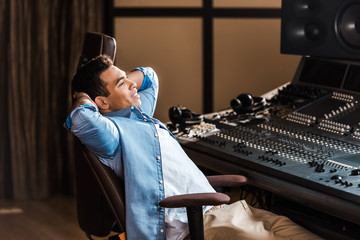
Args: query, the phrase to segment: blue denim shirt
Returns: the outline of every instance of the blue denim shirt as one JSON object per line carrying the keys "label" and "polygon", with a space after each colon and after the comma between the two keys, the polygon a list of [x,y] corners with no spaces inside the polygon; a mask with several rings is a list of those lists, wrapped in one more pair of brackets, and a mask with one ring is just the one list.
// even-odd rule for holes
{"label": "blue denim shirt", "polygon": [[[67,118],[66,126],[106,165],[111,167],[119,177],[123,179],[125,184],[126,218],[126,229],[127,239],[164,239],[166,234],[168,239],[178,239],[186,236],[188,229],[185,209],[162,209],[158,204],[164,197],[179,194],[199,192],[214,192],[205,177],[187,156],[175,138],[159,120],[152,118],[156,104],[158,92],[158,79],[156,73],[150,68],[136,68],[144,73],[144,80],[138,92],[140,96],[141,105],[139,109],[134,106],[121,110],[101,115],[95,107],[90,105],[83,105],[73,110]],[[204,211],[209,208],[204,206]],[[182,169],[178,168],[180,163]]]}
{"label": "blue denim shirt", "polygon": [[[134,106],[118,111],[105,114],[105,119],[94,106],[83,105],[73,110],[69,115],[66,122],[67,128],[85,144],[90,150],[96,154],[103,163],[111,167],[120,178],[124,179],[125,186],[126,216],[126,229],[127,239],[165,239],[165,234],[164,209],[157,204],[164,198],[163,174],[162,172],[160,147],[155,124],[159,124],[166,129],[164,125],[156,119],[152,118],[155,109],[158,91],[158,79],[155,72],[150,68],[137,68],[144,72],[144,79],[139,92],[141,103],[140,110]],[[139,139],[143,140],[146,139],[146,144],[140,144]]]}

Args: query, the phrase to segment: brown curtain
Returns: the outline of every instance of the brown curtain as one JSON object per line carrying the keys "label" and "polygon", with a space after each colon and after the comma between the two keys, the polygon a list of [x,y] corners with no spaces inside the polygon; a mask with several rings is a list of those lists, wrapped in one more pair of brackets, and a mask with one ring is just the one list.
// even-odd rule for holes
{"label": "brown curtain", "polygon": [[72,136],[66,132],[62,125],[65,120],[71,103],[70,88],[70,81],[75,72],[82,48],[85,32],[90,31],[101,32],[103,19],[103,0],[2,0],[0,4],[0,46],[2,57],[0,64],[0,144],[0,198],[29,199],[41,199],[46,198],[57,192],[67,192],[72,193],[74,189],[73,140]]}

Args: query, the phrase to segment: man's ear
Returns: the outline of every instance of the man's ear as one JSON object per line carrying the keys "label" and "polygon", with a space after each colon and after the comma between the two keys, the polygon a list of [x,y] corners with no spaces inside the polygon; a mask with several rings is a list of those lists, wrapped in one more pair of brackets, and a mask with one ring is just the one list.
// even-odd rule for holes
{"label": "man's ear", "polygon": [[95,100],[94,98],[96,104],[100,110],[101,112],[101,110],[105,111],[109,109],[109,105],[108,102],[106,98],[102,96],[97,96],[96,98],[95,96]]}

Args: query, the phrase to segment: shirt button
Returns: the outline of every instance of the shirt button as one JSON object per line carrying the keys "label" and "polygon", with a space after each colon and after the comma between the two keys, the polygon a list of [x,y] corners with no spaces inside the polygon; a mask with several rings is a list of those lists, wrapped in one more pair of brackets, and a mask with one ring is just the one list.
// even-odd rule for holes
{"label": "shirt button", "polygon": [[147,119],[144,119],[145,122],[147,122]]}
{"label": "shirt button", "polygon": [[161,184],[164,182],[161,180],[158,182]]}
{"label": "shirt button", "polygon": [[160,156],[159,157],[158,155],[157,160],[160,160]]}
{"label": "shirt button", "polygon": [[158,137],[158,134],[154,134],[155,137]]}
{"label": "shirt button", "polygon": [[159,231],[162,233],[165,231],[162,229]]}
{"label": "shirt button", "polygon": [[134,108],[134,106],[131,106],[132,111]]}

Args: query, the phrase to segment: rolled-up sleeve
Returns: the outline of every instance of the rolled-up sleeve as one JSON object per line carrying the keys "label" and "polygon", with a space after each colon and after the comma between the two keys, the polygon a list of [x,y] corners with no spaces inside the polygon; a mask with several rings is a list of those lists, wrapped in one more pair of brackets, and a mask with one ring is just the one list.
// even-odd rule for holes
{"label": "rolled-up sleeve", "polygon": [[90,105],[85,104],[74,109],[68,116],[66,120],[65,127],[75,135],[82,143],[86,145],[88,149],[101,158],[112,159],[120,147],[119,142],[119,132],[115,125],[112,121],[105,117],[101,115],[95,107]]}
{"label": "rolled-up sleeve", "polygon": [[155,71],[150,67],[140,67],[133,70],[139,70],[143,72],[144,76],[144,78],[141,86],[138,92],[140,96],[141,103],[140,110],[152,117],[155,111],[159,88],[159,82],[158,77]]}

